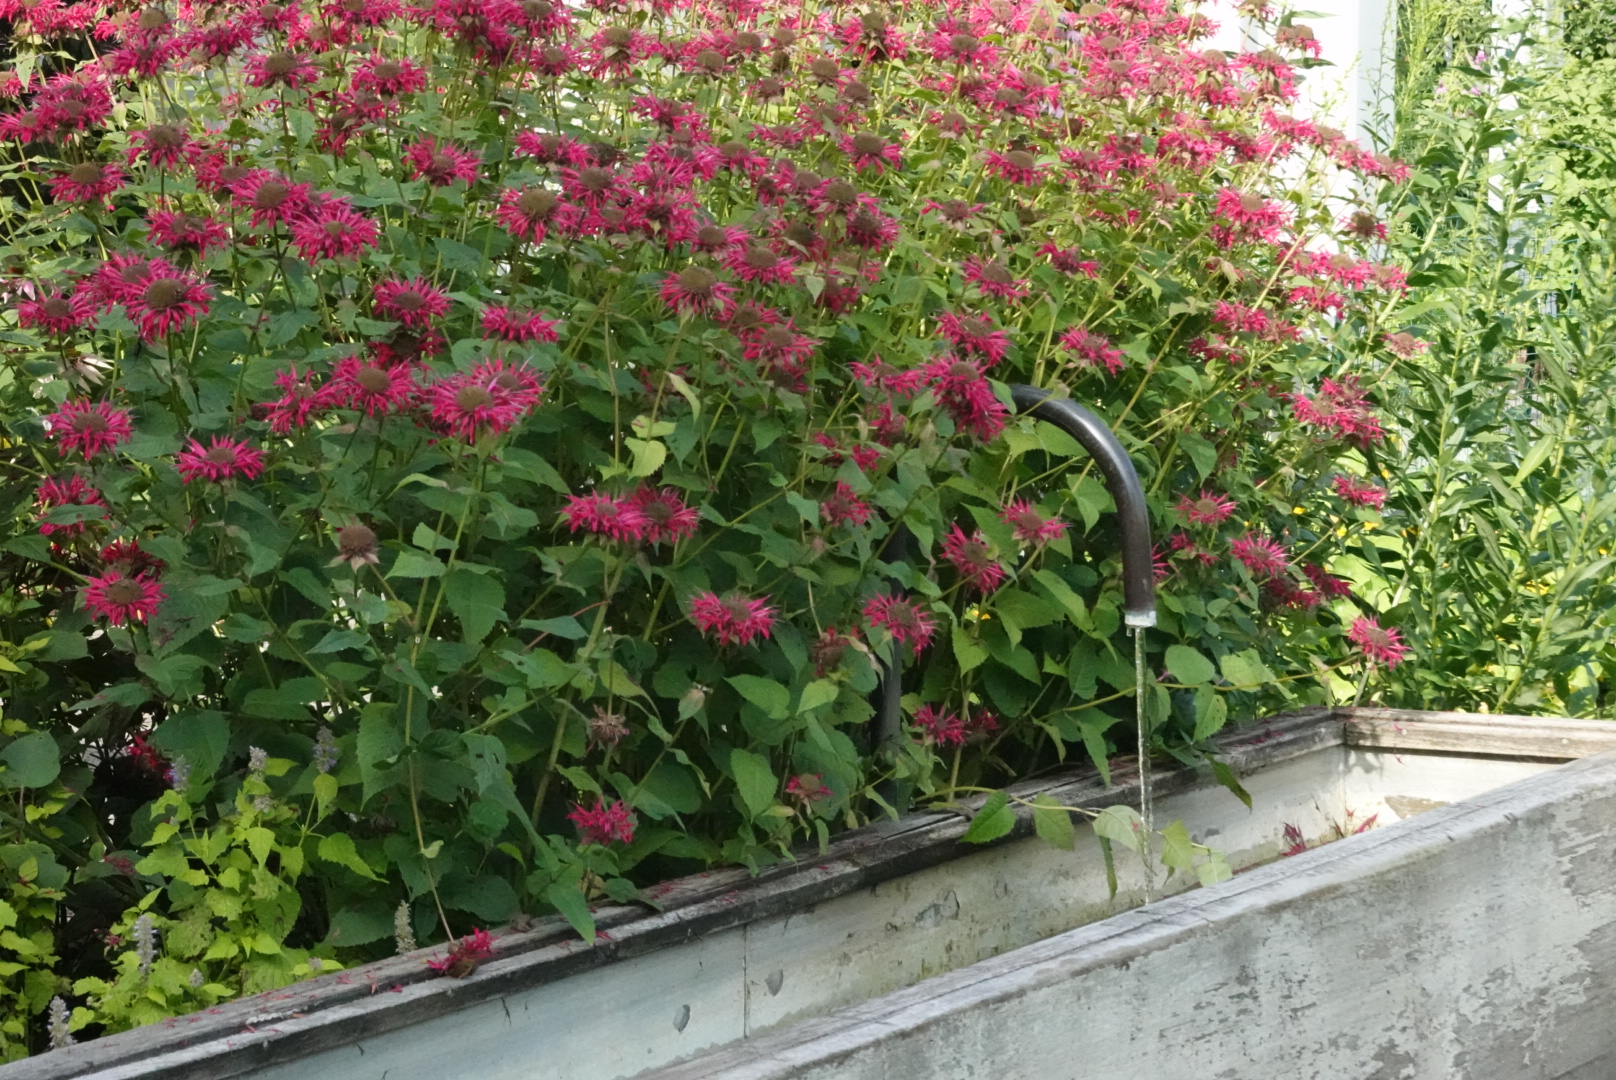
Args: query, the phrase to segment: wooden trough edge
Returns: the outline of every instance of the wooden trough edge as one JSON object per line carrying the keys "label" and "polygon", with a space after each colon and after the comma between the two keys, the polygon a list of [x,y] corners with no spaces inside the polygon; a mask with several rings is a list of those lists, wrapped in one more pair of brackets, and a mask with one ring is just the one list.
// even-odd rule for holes
{"label": "wooden trough edge", "polygon": [[[571,974],[796,910],[980,851],[958,843],[969,822],[966,814],[926,811],[837,836],[824,853],[806,849],[798,861],[769,868],[752,877],[743,869],[723,869],[674,880],[648,891],[663,910],[651,913],[638,906],[605,906],[595,912],[598,927],[606,932],[593,948],[586,945],[556,916],[539,921],[526,931],[495,931],[495,956],[464,981],[441,978],[424,967],[444,946],[420,950],[0,1067],[0,1080],[65,1080],[92,1076],[102,1080],[219,1080],[419,1023],[425,1019],[567,977]],[[1561,761],[1616,747],[1616,726],[1601,722],[1374,709],[1310,708],[1261,720],[1213,738],[1218,757],[1239,775],[1342,743],[1368,749],[1425,750]],[[1013,785],[1011,792],[1023,798],[1044,790],[1064,803],[1096,808],[1138,801],[1137,762],[1125,758],[1114,763],[1109,787],[1088,764]],[[1182,767],[1158,773],[1154,787],[1161,797],[1207,783],[1207,769]],[[1031,811],[1018,807],[1016,827],[1000,844],[1032,835]]]}

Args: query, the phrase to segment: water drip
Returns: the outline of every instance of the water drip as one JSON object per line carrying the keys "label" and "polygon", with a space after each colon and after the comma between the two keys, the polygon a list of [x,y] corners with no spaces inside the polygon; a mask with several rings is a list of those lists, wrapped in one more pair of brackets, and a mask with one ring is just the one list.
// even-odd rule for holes
{"label": "water drip", "polygon": [[1150,758],[1150,734],[1147,710],[1144,626],[1137,626],[1132,629],[1135,643],[1136,713],[1138,737],[1138,770],[1140,790],[1140,814],[1143,824],[1142,848],[1145,880],[1144,891],[1146,904],[1154,900],[1154,873],[1152,860],[1153,816],[1153,800]]}

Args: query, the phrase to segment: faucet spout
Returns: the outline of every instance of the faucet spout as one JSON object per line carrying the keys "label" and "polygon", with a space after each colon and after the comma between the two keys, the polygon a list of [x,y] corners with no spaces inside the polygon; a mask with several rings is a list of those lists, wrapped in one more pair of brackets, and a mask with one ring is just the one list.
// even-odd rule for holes
{"label": "faucet spout", "polygon": [[1136,628],[1156,625],[1156,616],[1153,547],[1145,494],[1131,459],[1109,426],[1093,412],[1070,400],[1053,396],[1050,391],[1022,384],[1010,385],[1015,408],[1062,429],[1088,450],[1102,473],[1107,488],[1116,505],[1122,537],[1122,549],[1125,625]]}

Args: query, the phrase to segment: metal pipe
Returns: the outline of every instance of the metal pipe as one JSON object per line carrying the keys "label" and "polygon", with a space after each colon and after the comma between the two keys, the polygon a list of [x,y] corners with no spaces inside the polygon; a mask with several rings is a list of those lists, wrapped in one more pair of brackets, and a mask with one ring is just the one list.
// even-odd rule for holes
{"label": "metal pipe", "polygon": [[[1068,399],[1054,397],[1049,391],[1021,384],[1010,384],[1016,409],[1057,426],[1087,449],[1099,467],[1117,509],[1122,538],[1124,622],[1136,632],[1156,623],[1153,546],[1144,491],[1130,457],[1107,424],[1091,411]],[[877,711],[872,742],[876,754],[888,753],[902,741],[901,680],[901,650],[894,642],[884,675],[872,701]],[[893,530],[883,554],[889,563],[908,557],[909,534],[901,523]],[[879,793],[901,813],[896,782],[882,784]]]}
{"label": "metal pipe", "polygon": [[1145,494],[1133,464],[1119,440],[1104,421],[1088,409],[1068,399],[1054,397],[1049,391],[1021,384],[1011,384],[1012,398],[1018,410],[1050,423],[1069,434],[1089,451],[1104,477],[1105,484],[1116,505],[1122,537],[1122,550],[1125,624],[1130,627],[1148,627],[1156,624],[1153,546]]}

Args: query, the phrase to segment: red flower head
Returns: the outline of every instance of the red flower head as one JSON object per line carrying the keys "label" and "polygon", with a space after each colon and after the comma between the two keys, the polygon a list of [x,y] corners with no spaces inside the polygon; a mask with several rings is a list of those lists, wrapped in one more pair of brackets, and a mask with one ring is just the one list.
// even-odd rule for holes
{"label": "red flower head", "polygon": [[107,568],[119,570],[126,575],[136,575],[162,570],[166,565],[163,561],[142,550],[136,540],[116,540],[103,547],[100,552],[100,558]]}
{"label": "red flower head", "polygon": [[943,556],[954,568],[964,582],[985,595],[996,590],[1005,578],[1005,571],[995,557],[984,535],[979,529],[968,535],[955,523],[943,543]]}
{"label": "red flower head", "polygon": [[234,205],[251,212],[251,227],[258,228],[291,222],[308,211],[310,200],[310,184],[294,184],[279,173],[264,168],[250,172],[232,185],[231,189]]}
{"label": "red flower head", "polygon": [[476,183],[480,159],[477,154],[459,149],[428,136],[408,144],[403,157],[410,167],[412,179],[425,178],[432,186],[445,186],[457,180],[464,181],[468,187]]}
{"label": "red flower head", "polygon": [[637,538],[647,543],[656,544],[665,541],[674,542],[694,534],[699,526],[699,513],[697,509],[686,505],[674,489],[643,487],[633,493],[628,502],[638,513],[640,520]]}
{"label": "red flower head", "polygon": [[57,412],[45,418],[50,437],[65,450],[78,450],[87,460],[94,457],[104,450],[110,450],[130,439],[132,435],[129,411],[100,402],[66,401]]}
{"label": "red flower head", "polygon": [[1369,507],[1378,510],[1383,508],[1387,495],[1386,489],[1371,482],[1363,481],[1344,475],[1334,477],[1333,486],[1337,495],[1352,505]]}
{"label": "red flower head", "polygon": [[584,844],[597,844],[605,846],[615,842],[628,843],[632,842],[636,822],[625,803],[620,800],[614,801],[609,807],[599,798],[593,809],[585,809],[581,804],[574,804],[574,808],[567,816],[568,820],[574,823]]}
{"label": "red flower head", "polygon": [[158,124],[130,134],[126,160],[130,166],[142,160],[151,167],[172,170],[177,169],[188,160],[188,153],[194,146],[186,129],[180,125]]}
{"label": "red flower head", "polygon": [[56,202],[85,204],[106,199],[123,186],[126,181],[123,171],[116,165],[93,162],[87,162],[69,168],[50,181],[52,197]]}
{"label": "red flower head", "polygon": [[148,265],[149,275],[143,283],[128,290],[122,299],[130,319],[136,323],[144,340],[155,343],[208,313],[211,293],[198,277],[158,259]]}
{"label": "red flower head", "polygon": [[249,56],[244,65],[248,83],[256,88],[283,87],[296,90],[309,85],[319,79],[319,69],[308,55],[290,50],[284,50],[271,53],[260,53]]}
{"label": "red flower head", "polygon": [[1065,330],[1058,339],[1062,347],[1073,355],[1072,365],[1082,368],[1103,368],[1109,375],[1116,375],[1127,365],[1122,353],[1104,336],[1093,332],[1082,325]]}
{"label": "red flower head", "polygon": [[809,807],[830,797],[833,793],[823,782],[823,773],[819,774],[801,774],[791,777],[786,784],[785,793],[788,797],[796,800]]}
{"label": "red flower head", "polygon": [[1193,501],[1188,495],[1182,496],[1176,508],[1179,515],[1188,523],[1216,526],[1229,518],[1236,508],[1235,502],[1227,497],[1214,494],[1203,490]]}
{"label": "red flower head", "polygon": [[901,167],[901,145],[897,142],[888,140],[873,132],[862,131],[842,137],[840,148],[857,171],[870,170],[879,175],[887,168],[897,169]]}
{"label": "red flower head", "polygon": [[144,575],[128,576],[115,568],[97,577],[90,577],[82,592],[85,607],[97,617],[105,617],[112,626],[121,626],[133,621],[145,621],[157,611],[158,607],[166,597],[161,583]]}
{"label": "red flower head", "polygon": [[751,283],[790,285],[794,280],[795,260],[779,254],[762,244],[751,244],[729,248],[721,256],[722,264],[743,281]]}
{"label": "red flower head", "polygon": [[560,513],[572,532],[584,531],[621,541],[639,537],[644,530],[644,521],[638,508],[628,499],[620,499],[598,492],[581,496],[568,496],[568,504]]}
{"label": "red flower head", "polygon": [[1011,526],[1013,536],[1021,543],[1037,545],[1057,540],[1064,536],[1067,524],[1059,519],[1045,518],[1028,500],[1016,499],[1007,504],[1000,513],[1000,520]]}
{"label": "red flower head", "polygon": [[66,336],[76,331],[87,319],[88,314],[83,305],[62,294],[42,295],[39,299],[22,301],[18,305],[19,326],[25,329],[38,329],[57,336]]}
{"label": "red flower head", "polygon": [[1009,413],[1007,408],[999,401],[977,362],[945,355],[926,366],[925,374],[939,404],[950,416],[959,430],[971,433],[982,442],[990,441],[1003,430]]}
{"label": "red flower head", "polygon": [[517,189],[506,189],[501,193],[499,206],[495,213],[495,221],[515,236],[536,244],[544,241],[552,225],[564,229],[575,226],[583,214],[579,208],[563,202],[558,194],[541,187],[525,187]]}
{"label": "red flower head", "polygon": [[211,249],[228,247],[230,236],[224,225],[213,219],[181,212],[154,210],[148,216],[149,236],[153,242],[170,251],[183,250],[205,254]]}
{"label": "red flower head", "polygon": [[322,198],[308,213],[293,222],[290,231],[291,242],[305,260],[313,262],[325,259],[356,258],[376,246],[379,233],[375,223],[352,207],[345,198]]}
{"label": "red flower head", "polygon": [[339,361],[330,379],[319,392],[318,407],[355,409],[371,417],[404,410],[413,405],[419,392],[409,365],[383,366],[365,363],[352,355]]}
{"label": "red flower head", "polygon": [[1224,247],[1230,247],[1237,243],[1257,241],[1271,243],[1279,241],[1282,228],[1289,222],[1289,216],[1284,207],[1253,194],[1242,194],[1230,187],[1219,190],[1214,215],[1217,223],[1212,226],[1211,234],[1215,242]]}
{"label": "red flower head", "polygon": [[406,327],[427,327],[433,318],[441,318],[449,312],[450,298],[427,279],[417,277],[406,280],[393,278],[378,283],[373,290],[373,309],[382,317],[399,322]]}
{"label": "red flower head", "polygon": [[1368,661],[1382,663],[1389,669],[1395,667],[1407,657],[1410,648],[1401,640],[1400,631],[1394,628],[1381,628],[1376,619],[1371,617],[1359,617],[1352,624],[1347,634],[1348,640],[1359,647]]}
{"label": "red flower head", "polygon": [[732,306],[734,287],[720,280],[710,269],[697,265],[693,265],[678,273],[669,275],[662,281],[661,296],[666,305],[684,315],[696,314],[721,315]]}
{"label": "red flower head", "polygon": [[376,55],[364,61],[354,73],[352,84],[356,90],[363,90],[383,97],[392,97],[405,93],[417,92],[425,88],[428,79],[425,70],[408,59],[394,59]]}
{"label": "red flower head", "polygon": [[556,342],[559,336],[555,328],[559,325],[558,321],[545,318],[540,313],[529,311],[518,311],[504,305],[488,305],[481,316],[482,335],[484,339],[494,339],[518,343],[532,341],[548,343]]}
{"label": "red flower head", "polygon": [[846,482],[838,481],[835,492],[821,503],[820,512],[825,525],[830,528],[844,525],[861,526],[867,522],[872,512],[868,504],[858,498],[853,489]]}
{"label": "red flower head", "polygon": [[183,481],[189,483],[198,479],[219,483],[239,478],[251,480],[260,475],[264,467],[262,452],[248,446],[244,440],[233,440],[223,436],[214,436],[207,448],[193,438],[188,447],[177,455],[176,462]]}
{"label": "red flower head", "polygon": [[984,156],[987,170],[990,174],[1018,185],[1031,187],[1042,184],[1046,175],[1044,168],[1038,164],[1035,154],[1027,150],[1016,149],[1005,153],[987,151]]}
{"label": "red flower head", "polygon": [[1271,539],[1249,533],[1231,542],[1231,555],[1246,566],[1255,577],[1270,578],[1283,574],[1289,566],[1289,561],[1283,547]]}
{"label": "red flower head", "polygon": [[427,961],[428,968],[451,978],[464,978],[475,972],[480,963],[493,955],[493,943],[490,933],[481,929],[474,929],[473,933],[462,938],[451,946],[446,956],[438,960]]}
{"label": "red flower head", "polygon": [[776,612],[763,601],[750,599],[735,591],[722,598],[709,591],[698,594],[690,604],[690,617],[702,633],[715,637],[720,646],[747,645],[757,638],[770,638]]}
{"label": "red flower head", "polygon": [[964,259],[963,270],[965,280],[980,289],[983,294],[1000,299],[1016,299],[1026,295],[1029,289],[1026,280],[1015,277],[1004,264],[995,259],[971,256]]}
{"label": "red flower head", "polygon": [[543,385],[538,375],[521,363],[508,364],[500,358],[479,364],[469,371],[440,381],[428,390],[433,421],[442,429],[471,443],[484,434],[500,435],[514,427],[539,401]]}
{"label": "red flower head", "polygon": [[890,594],[878,594],[867,601],[862,610],[866,622],[872,627],[884,628],[898,644],[911,644],[917,652],[928,646],[936,630],[933,616],[912,602]]}
{"label": "red flower head", "polygon": [[979,356],[984,358],[988,367],[1003,359],[1009,347],[1008,335],[996,326],[989,316],[970,316],[943,310],[937,316],[939,332],[961,353],[968,357]]}
{"label": "red flower head", "polygon": [[[88,487],[83,476],[75,473],[62,480],[46,477],[36,490],[36,501],[41,514],[62,506],[106,506],[105,501],[98,490]],[[64,537],[80,535],[87,530],[89,522],[84,520],[62,524],[40,522],[39,533],[48,536],[59,534]]]}
{"label": "red flower head", "polygon": [[288,435],[292,429],[305,427],[310,415],[320,405],[320,389],[315,383],[315,375],[311,370],[299,373],[294,365],[276,375],[275,382],[284,392],[282,397],[267,408],[266,417],[273,432],[279,435]]}

